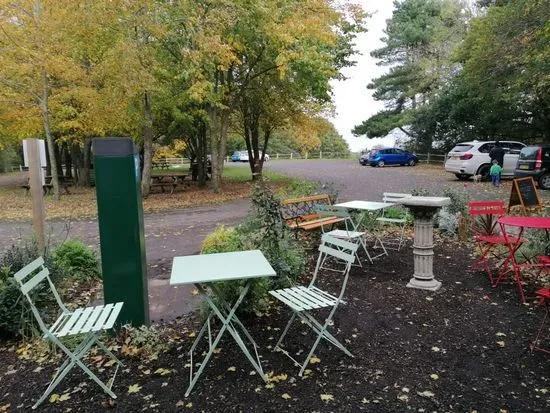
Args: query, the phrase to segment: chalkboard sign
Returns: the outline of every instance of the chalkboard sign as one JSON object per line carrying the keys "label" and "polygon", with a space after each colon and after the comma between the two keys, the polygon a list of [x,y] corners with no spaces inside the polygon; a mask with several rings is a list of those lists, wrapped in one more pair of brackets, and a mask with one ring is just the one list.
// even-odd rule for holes
{"label": "chalkboard sign", "polygon": [[516,205],[521,205],[525,214],[527,210],[525,209],[535,207],[540,208],[542,207],[538,193],[535,184],[535,182],[531,176],[526,178],[513,179],[513,181],[508,208],[509,212],[510,208]]}

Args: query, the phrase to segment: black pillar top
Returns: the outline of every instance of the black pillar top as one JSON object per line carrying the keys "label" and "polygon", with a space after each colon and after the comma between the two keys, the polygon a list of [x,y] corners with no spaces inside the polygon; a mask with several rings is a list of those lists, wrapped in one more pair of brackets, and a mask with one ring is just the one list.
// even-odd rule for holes
{"label": "black pillar top", "polygon": [[106,137],[104,138],[93,138],[92,143],[92,151],[95,156],[112,157],[133,155],[138,153],[138,149],[130,138],[112,137]]}

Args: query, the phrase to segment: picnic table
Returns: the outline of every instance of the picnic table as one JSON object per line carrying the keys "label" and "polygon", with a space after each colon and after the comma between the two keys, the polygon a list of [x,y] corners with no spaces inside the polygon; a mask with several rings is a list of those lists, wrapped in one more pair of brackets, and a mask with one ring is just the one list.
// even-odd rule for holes
{"label": "picnic table", "polygon": [[[336,206],[345,208],[352,211],[358,211],[359,213],[355,220],[351,220],[355,231],[358,231],[367,213],[375,213],[377,214],[384,209],[394,205],[393,203],[383,202],[354,200],[334,205]],[[380,237],[376,233],[374,234],[376,241],[375,246],[379,244],[382,249],[381,253],[373,257],[368,254],[368,257],[371,262],[374,259],[388,254]]]}
{"label": "picnic table", "polygon": [[[267,378],[262,369],[255,342],[236,314],[238,308],[249,290],[251,280],[255,278],[276,276],[275,272],[260,250],[174,257],[169,285],[177,286],[187,284],[194,284],[210,308],[207,318],[188,353],[190,358],[190,383],[184,397],[189,395],[199,378],[226,330],[229,332],[244,354],[263,380],[267,383]],[[237,300],[233,304],[226,302],[215,282],[225,282],[233,280],[245,280],[244,285]],[[195,349],[206,332],[208,336],[208,350],[197,371],[193,373],[195,363],[193,356]],[[216,316],[222,323],[220,330],[212,340],[211,321]],[[240,333],[244,335],[253,346],[255,357],[251,355]],[[208,289],[217,297],[215,303],[209,293]]]}
{"label": "picnic table", "polygon": [[190,175],[185,172],[176,172],[168,174],[151,174],[151,187],[160,187],[162,192],[164,192],[164,188],[167,187],[171,189],[171,195],[177,187],[183,185],[185,178]]}
{"label": "picnic table", "polygon": [[[522,236],[525,228],[545,230],[549,244],[550,242],[550,217],[535,217],[513,216],[505,216],[499,218],[497,222],[499,223],[509,252],[508,256],[503,263],[501,267],[501,271],[494,285],[496,286],[504,281],[504,277],[509,273],[513,273],[514,280],[517,284],[522,302],[525,303],[525,297],[522,284],[523,284],[521,273],[523,269],[538,268],[541,270],[548,268],[549,264],[543,260],[539,260],[533,263],[528,262],[524,263],[517,263],[516,253],[525,242]],[[519,234],[511,236],[507,231],[506,227],[512,227],[519,228]]]}
{"label": "picnic table", "polygon": [[[67,195],[70,195],[69,186],[74,186],[74,179],[59,174],[58,178],[60,187],[62,187]],[[52,175],[46,175],[44,178],[44,182],[43,187],[44,195],[49,194],[53,188],[52,179]],[[30,177],[26,184],[20,186],[26,190],[26,196],[30,191]]]}

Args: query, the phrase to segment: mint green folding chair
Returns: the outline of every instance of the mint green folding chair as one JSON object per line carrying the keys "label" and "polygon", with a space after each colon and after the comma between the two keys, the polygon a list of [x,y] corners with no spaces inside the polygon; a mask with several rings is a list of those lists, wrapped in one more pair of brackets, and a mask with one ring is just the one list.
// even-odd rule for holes
{"label": "mint green folding chair", "polygon": [[[344,303],[343,299],[351,267],[356,258],[356,254],[359,244],[336,238],[325,234],[322,238],[322,242],[319,248],[320,253],[318,258],[312,280],[308,286],[296,286],[289,288],[269,291],[270,294],[286,305],[290,307],[293,313],[275,347],[275,351],[280,351],[289,357],[300,369],[299,373],[301,377],[322,338],[323,338],[349,356],[354,356],[328,331],[328,327],[333,325],[332,319],[339,305]],[[282,348],[282,342],[296,316],[317,333],[316,339],[304,362],[301,363],[291,356],[289,352]],[[315,286],[319,270],[327,255],[337,258],[339,263],[343,263],[342,278],[342,284],[338,295],[334,295]],[[319,322],[312,314],[313,310],[331,308],[324,322]]]}
{"label": "mint green folding chair", "polygon": [[[41,330],[44,334],[43,338],[58,346],[68,357],[59,368],[45,392],[32,408],[36,409],[53,391],[72,368],[77,365],[111,397],[116,398],[115,394],[111,390],[114,379],[122,362],[115,357],[98,339],[102,332],[112,329],[124,303],[110,304],[84,308],[80,308],[72,312],[68,310],[61,300],[57,291],[49,276],[49,270],[45,267],[43,258],[39,257],[19,271],[14,276],[15,280],[19,283],[21,292],[27,299]],[[32,299],[32,290],[40,286],[43,281],[47,281],[49,288],[53,294],[61,312],[56,321],[48,328],[43,321]],[[117,364],[114,374],[106,385],[102,382],[81,360],[95,343]],[[74,336],[83,336],[82,341],[72,352],[59,339]]]}
{"label": "mint green folding chair", "polygon": [[[374,263],[366,247],[365,232],[363,231],[358,231],[347,208],[333,205],[316,205],[316,212],[320,217],[327,216],[332,216],[342,218],[344,218],[344,229],[332,229],[326,233],[323,225],[322,230],[324,234],[337,238],[349,241],[361,245],[370,263]],[[362,267],[361,261],[358,255],[358,251],[356,251],[357,262],[360,267]]]}

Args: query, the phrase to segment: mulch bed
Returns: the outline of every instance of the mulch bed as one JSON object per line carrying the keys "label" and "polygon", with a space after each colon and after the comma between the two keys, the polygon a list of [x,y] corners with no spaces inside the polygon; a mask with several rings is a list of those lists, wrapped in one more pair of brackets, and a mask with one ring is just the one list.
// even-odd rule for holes
{"label": "mulch bed", "polygon": [[[405,287],[413,272],[411,249],[376,260],[374,265],[353,269],[347,291],[347,304],[337,310],[334,328],[336,335],[356,357],[349,358],[323,341],[315,354],[321,361],[308,366],[309,374],[299,378],[297,368],[283,354],[270,351],[290,315],[286,308],[277,308],[272,314],[244,321],[259,344],[264,360],[264,371],[273,373],[274,381],[268,386],[257,376],[228,334],[222,341],[220,353],[211,360],[189,398],[183,395],[188,385],[187,352],[192,340],[184,328],[196,329],[192,321],[177,323],[179,331],[171,350],[152,361],[132,358],[124,359],[126,366],[116,379],[114,390],[119,396],[114,404],[76,368],[61,385],[57,393],[73,392],[68,400],[55,403],[45,402],[39,411],[94,411],[114,410],[124,412],[147,411],[248,412],[399,412],[403,411],[510,412],[542,412],[550,410],[550,356],[540,352],[530,353],[529,345],[543,316],[543,310],[533,305],[522,305],[515,287],[507,284],[492,290],[486,276],[465,271],[472,262],[471,248],[440,240],[436,249],[435,274],[444,286],[436,293],[409,289]],[[5,348],[0,353],[0,407],[10,404],[5,410],[28,409],[45,388],[53,369],[49,366],[36,373],[37,363],[20,359]],[[312,343],[312,335],[296,323],[286,342],[291,350],[301,348],[307,353]],[[334,287],[335,273],[328,271],[321,276],[327,288]],[[158,368],[171,370],[170,375],[155,374]],[[133,384],[140,387],[136,393],[127,393]]]}

